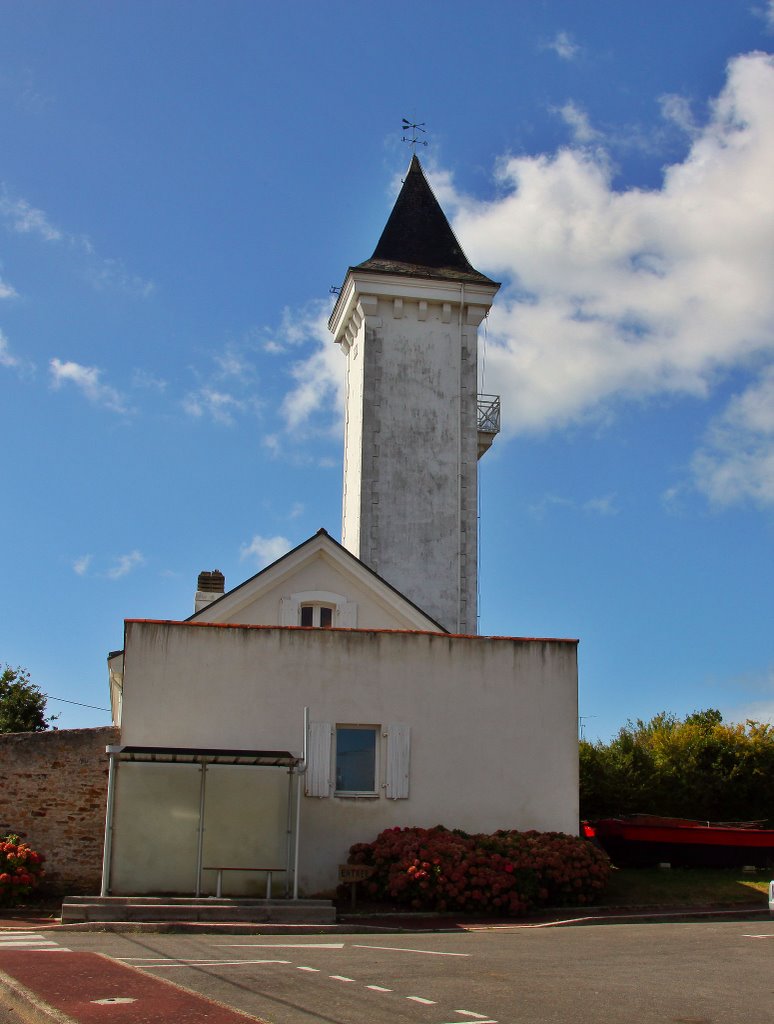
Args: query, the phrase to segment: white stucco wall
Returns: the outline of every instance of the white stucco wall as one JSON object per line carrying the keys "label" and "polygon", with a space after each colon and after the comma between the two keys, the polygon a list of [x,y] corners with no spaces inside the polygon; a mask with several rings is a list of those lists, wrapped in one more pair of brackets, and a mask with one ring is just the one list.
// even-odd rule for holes
{"label": "white stucco wall", "polygon": [[[122,744],[135,745],[288,750],[299,755],[303,747],[303,708],[309,706],[312,721],[336,724],[408,724],[411,728],[410,794],[408,799],[364,798],[303,798],[299,879],[303,892],[330,890],[336,883],[336,866],[344,861],[351,843],[370,840],[386,826],[442,824],[475,832],[515,827],[576,832],[578,808],[576,643],[571,641],[460,637],[423,633],[293,629],[164,623],[127,622],[123,709]],[[117,800],[115,857],[122,860],[121,837],[131,803]]]}
{"label": "white stucco wall", "polygon": [[342,544],[452,632],[474,633],[477,628],[477,329],[497,288],[351,272],[346,282],[340,320],[332,326],[348,358],[347,377]]}

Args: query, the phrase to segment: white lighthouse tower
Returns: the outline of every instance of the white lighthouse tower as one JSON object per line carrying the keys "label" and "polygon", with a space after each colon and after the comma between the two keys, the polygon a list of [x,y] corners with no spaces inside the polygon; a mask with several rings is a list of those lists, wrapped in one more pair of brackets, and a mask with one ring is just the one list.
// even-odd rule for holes
{"label": "white lighthouse tower", "polygon": [[499,429],[499,399],[477,394],[477,330],[500,286],[470,266],[414,155],[397,201],[371,258],[349,269],[328,325],[347,358],[342,544],[451,632],[477,632],[477,462]]}

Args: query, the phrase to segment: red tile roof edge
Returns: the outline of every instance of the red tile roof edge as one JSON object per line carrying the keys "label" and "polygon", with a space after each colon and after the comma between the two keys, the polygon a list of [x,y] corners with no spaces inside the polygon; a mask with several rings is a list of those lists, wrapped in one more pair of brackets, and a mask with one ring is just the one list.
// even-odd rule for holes
{"label": "red tile roof edge", "polygon": [[323,629],[312,626],[287,626],[260,624],[226,623],[195,621],[140,618],[129,618],[124,620],[126,625],[131,624],[174,625],[194,628],[209,627],[225,629],[268,630],[301,631],[305,632],[364,633],[427,636],[451,639],[514,641],[536,643],[559,643],[578,644],[580,640],[569,638],[498,636],[488,636],[476,634],[459,634],[437,631],[407,630],[376,628],[356,628],[328,627]]}

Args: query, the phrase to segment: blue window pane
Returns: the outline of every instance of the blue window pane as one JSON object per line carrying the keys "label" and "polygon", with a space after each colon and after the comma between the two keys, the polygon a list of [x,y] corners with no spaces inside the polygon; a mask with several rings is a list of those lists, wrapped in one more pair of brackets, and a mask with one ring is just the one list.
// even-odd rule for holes
{"label": "blue window pane", "polygon": [[337,728],[336,737],[336,790],[340,792],[374,792],[376,788],[375,769],[376,741],[376,729]]}

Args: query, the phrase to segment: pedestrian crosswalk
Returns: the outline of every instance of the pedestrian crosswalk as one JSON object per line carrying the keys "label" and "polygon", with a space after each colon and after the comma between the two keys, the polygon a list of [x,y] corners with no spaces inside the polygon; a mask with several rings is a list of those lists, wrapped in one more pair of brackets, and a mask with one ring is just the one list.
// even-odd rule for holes
{"label": "pedestrian crosswalk", "polygon": [[61,951],[66,952],[70,951],[53,940],[40,933],[15,930],[0,932],[0,953],[4,950],[49,951]]}

